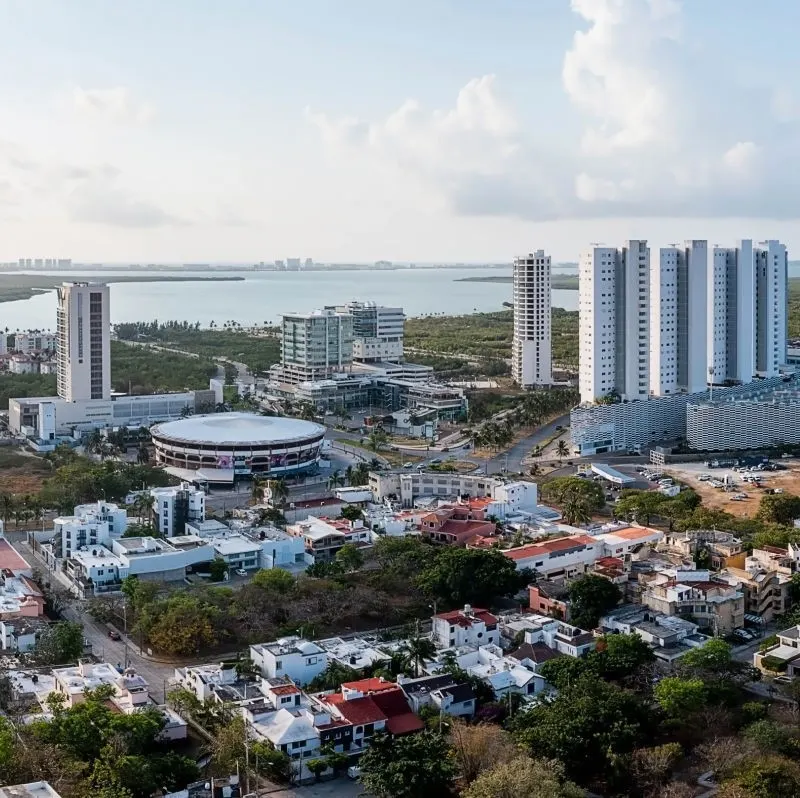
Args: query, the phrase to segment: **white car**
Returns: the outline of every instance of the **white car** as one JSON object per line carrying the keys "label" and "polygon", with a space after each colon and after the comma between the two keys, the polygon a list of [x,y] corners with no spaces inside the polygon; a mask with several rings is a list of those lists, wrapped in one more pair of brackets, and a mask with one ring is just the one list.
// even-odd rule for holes
{"label": "white car", "polygon": [[247,570],[241,568],[237,569],[236,569],[235,573],[239,576],[246,577],[248,574]]}
{"label": "white car", "polygon": [[358,766],[350,766],[347,770],[347,774],[349,778],[354,780],[359,778],[361,773],[361,768]]}

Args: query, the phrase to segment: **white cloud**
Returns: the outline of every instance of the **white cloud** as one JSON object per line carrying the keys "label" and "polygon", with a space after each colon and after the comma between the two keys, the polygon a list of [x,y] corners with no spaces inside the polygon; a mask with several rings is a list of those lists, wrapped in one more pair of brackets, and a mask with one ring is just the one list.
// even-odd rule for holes
{"label": "white cloud", "polygon": [[676,0],[572,0],[571,7],[580,25],[563,57],[562,85],[583,131],[574,145],[526,128],[517,112],[501,99],[494,75],[473,79],[460,90],[452,109],[426,111],[416,100],[408,100],[382,121],[372,122],[306,111],[336,158],[396,169],[399,181],[390,185],[393,192],[402,190],[402,178],[420,180],[459,214],[514,217],[539,221],[566,218],[675,216],[792,218],[800,216],[800,172],[787,168],[800,141],[793,102],[769,85],[760,91],[735,86],[708,48],[696,48],[687,35],[683,6]]}
{"label": "white cloud", "polygon": [[137,101],[126,87],[118,86],[113,88],[99,89],[86,89],[79,87],[75,87],[72,92],[72,102],[74,110],[79,114],[92,118],[98,118],[118,123],[126,123],[143,124],[151,120],[155,112],[154,108],[149,104]]}
{"label": "white cloud", "polygon": [[139,196],[124,185],[124,174],[115,166],[103,163],[78,165],[52,160],[35,160],[19,145],[9,142],[0,142],[0,173],[7,176],[0,183],[0,203],[14,207],[21,217],[33,219],[42,214],[67,217],[71,221],[127,228],[140,228],[187,224],[184,220],[172,214],[157,204]]}

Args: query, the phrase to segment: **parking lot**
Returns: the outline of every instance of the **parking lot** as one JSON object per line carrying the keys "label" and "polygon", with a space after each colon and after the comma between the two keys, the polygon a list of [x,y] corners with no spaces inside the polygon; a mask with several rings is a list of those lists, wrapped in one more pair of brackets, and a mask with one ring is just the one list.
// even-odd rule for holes
{"label": "parking lot", "polygon": [[[755,514],[762,496],[769,490],[779,490],[800,495],[800,462],[792,458],[775,461],[784,469],[775,471],[765,470],[738,470],[739,467],[730,466],[713,468],[702,462],[669,464],[663,467],[663,473],[687,484],[701,496],[705,506],[717,508],[740,517],[749,517]],[[758,482],[747,481],[758,478]]]}

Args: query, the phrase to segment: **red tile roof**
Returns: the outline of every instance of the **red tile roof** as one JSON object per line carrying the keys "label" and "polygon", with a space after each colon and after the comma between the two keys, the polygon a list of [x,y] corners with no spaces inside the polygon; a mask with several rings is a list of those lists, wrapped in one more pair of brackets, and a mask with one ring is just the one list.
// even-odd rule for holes
{"label": "red tile roof", "polygon": [[424,728],[424,723],[418,716],[411,712],[389,718],[386,723],[386,728],[389,733],[396,736],[412,733],[420,731]]}
{"label": "red tile roof", "polygon": [[411,710],[404,693],[397,685],[393,685],[394,689],[376,694],[371,697],[374,702],[388,718],[406,714]]}
{"label": "red tile roof", "polygon": [[376,704],[371,696],[347,700],[336,702],[337,711],[348,721],[354,725],[362,725],[386,720],[386,716]]}
{"label": "red tile roof", "polygon": [[360,680],[342,683],[342,688],[357,691],[364,693],[377,693],[383,691],[389,691],[398,689],[395,683],[379,678],[372,677]]}
{"label": "red tile roof", "polygon": [[467,627],[472,625],[473,620],[481,621],[487,625],[497,624],[498,620],[496,616],[492,615],[488,610],[480,608],[473,607],[470,616],[466,616],[462,610],[456,610],[444,613],[439,613],[433,617],[441,619],[453,624],[458,624],[462,626]]}
{"label": "red tile roof", "polygon": [[599,543],[596,539],[586,535],[574,535],[538,543],[534,543],[502,551],[505,556],[513,560],[521,560],[589,545],[593,545]]}
{"label": "red tile roof", "polygon": [[270,688],[271,692],[277,695],[285,695],[298,694],[302,691],[295,685],[280,685],[275,687]]}

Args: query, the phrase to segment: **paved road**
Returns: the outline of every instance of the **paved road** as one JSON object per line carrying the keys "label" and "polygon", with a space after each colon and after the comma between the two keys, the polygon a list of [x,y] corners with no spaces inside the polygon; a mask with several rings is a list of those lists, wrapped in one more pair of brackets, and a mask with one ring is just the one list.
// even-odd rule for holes
{"label": "paved road", "polygon": [[541,444],[555,434],[557,426],[565,427],[569,425],[569,413],[558,417],[515,444],[508,450],[490,459],[488,466],[489,473],[496,473],[505,470],[512,472],[518,472],[523,471],[522,461],[536,445]]}
{"label": "paved road", "polygon": [[367,796],[359,783],[343,777],[329,781],[270,793],[268,798],[357,798],[357,796]]}

